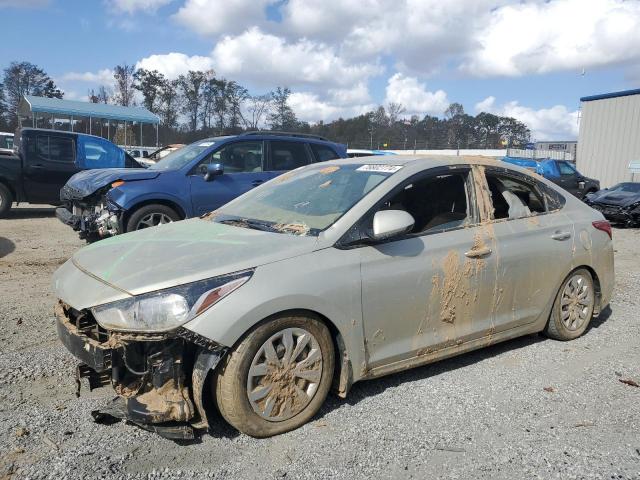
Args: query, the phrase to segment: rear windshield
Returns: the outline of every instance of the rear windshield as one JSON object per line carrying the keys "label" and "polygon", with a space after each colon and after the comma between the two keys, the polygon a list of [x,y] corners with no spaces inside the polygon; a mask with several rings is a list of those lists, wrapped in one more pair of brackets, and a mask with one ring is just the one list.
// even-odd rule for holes
{"label": "rear windshield", "polygon": [[621,184],[614,185],[616,186],[610,188],[609,191],[627,192],[632,193],[640,193],[640,183],[621,183]]}

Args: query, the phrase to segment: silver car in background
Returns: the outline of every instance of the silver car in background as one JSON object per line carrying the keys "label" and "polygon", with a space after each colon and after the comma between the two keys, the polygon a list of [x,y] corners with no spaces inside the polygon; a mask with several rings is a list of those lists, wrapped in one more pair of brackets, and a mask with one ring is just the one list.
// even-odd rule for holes
{"label": "silver car in background", "polygon": [[80,361],[78,378],[87,377],[91,388],[111,384],[119,397],[94,415],[95,419],[123,418],[171,438],[192,438],[194,429],[209,427],[210,412],[216,408],[230,425],[251,436],[266,437],[297,428],[315,416],[331,387],[344,398],[354,382],[393,373],[537,331],[559,340],[576,339],[609,302],[614,284],[613,251],[610,225],[598,213],[552,183],[520,168],[477,157],[387,156],[334,161],[302,167],[262,185],[208,215],[111,238],[81,249],[54,274],[53,286],[59,301],[56,310],[59,338]]}

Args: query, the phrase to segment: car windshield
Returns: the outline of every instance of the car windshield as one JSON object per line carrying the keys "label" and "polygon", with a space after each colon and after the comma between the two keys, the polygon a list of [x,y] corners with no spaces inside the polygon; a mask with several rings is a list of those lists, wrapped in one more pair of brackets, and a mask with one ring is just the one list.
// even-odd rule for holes
{"label": "car windshield", "polygon": [[148,170],[175,170],[181,168],[189,163],[203,152],[213,146],[216,142],[211,139],[206,139],[194,143],[172,152],[164,157],[156,163],[150,166]]}
{"label": "car windshield", "polygon": [[613,187],[608,190],[610,191],[626,192],[635,193],[640,193],[640,183],[620,183],[622,184],[618,184]]}
{"label": "car windshield", "polygon": [[218,210],[208,217],[214,221],[249,228],[299,235],[311,235],[316,236],[323,230],[329,227],[375,187],[401,168],[401,166],[376,164],[365,165],[361,164],[325,165],[318,164],[290,171],[257,189],[253,190]]}

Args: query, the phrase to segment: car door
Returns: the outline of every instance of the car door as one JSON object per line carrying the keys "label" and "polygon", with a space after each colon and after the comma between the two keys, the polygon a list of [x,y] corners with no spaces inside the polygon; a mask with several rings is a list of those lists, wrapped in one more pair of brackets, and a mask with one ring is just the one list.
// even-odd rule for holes
{"label": "car door", "polygon": [[531,177],[505,168],[487,167],[484,171],[493,209],[489,222],[496,247],[495,254],[497,262],[496,289],[497,294],[494,298],[492,321],[496,333],[534,322],[540,317],[555,294],[557,287],[568,271],[571,262],[574,230],[571,220],[559,209],[553,206],[550,199],[559,194]]}
{"label": "car door", "polygon": [[[259,185],[270,178],[269,172],[264,172],[264,142],[260,140],[228,142],[204,158],[190,173],[190,185],[193,210],[198,216],[216,209],[240,195]],[[206,166],[217,163],[223,165],[225,172],[221,175],[205,180]]]}
{"label": "car door", "polygon": [[58,203],[60,190],[71,176],[80,170],[75,164],[75,143],[72,137],[60,135],[39,133],[34,136],[30,136],[28,140],[31,144],[25,149],[27,157],[24,170],[24,187],[29,203]]}
{"label": "car door", "polygon": [[[556,161],[560,176],[559,184],[566,190],[577,196],[582,196],[582,192],[584,188],[581,188],[581,175],[577,171],[573,165],[566,161]],[[584,183],[582,183],[582,187],[584,187]]]}
{"label": "car door", "polygon": [[[469,167],[453,167],[430,171],[406,181],[379,205],[378,209],[401,209],[411,213],[416,221],[413,232],[403,237],[361,248],[362,304],[367,360],[371,369],[465,342],[486,335],[491,329],[491,304],[485,300],[494,294],[496,260],[484,226],[479,224],[479,211],[472,202],[474,188]],[[371,224],[373,212],[363,222]]]}
{"label": "car door", "polygon": [[293,169],[312,163],[312,158],[307,143],[303,141],[285,140],[269,140],[269,177],[273,178]]}

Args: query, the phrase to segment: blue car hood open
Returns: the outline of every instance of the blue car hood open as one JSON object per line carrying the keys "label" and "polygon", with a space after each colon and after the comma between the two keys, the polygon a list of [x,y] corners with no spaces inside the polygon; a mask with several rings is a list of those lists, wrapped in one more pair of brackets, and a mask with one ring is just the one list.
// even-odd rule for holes
{"label": "blue car hood open", "polygon": [[155,178],[159,176],[161,172],[142,168],[138,169],[130,168],[109,168],[107,169],[98,169],[86,170],[79,172],[71,177],[61,191],[61,200],[80,199],[92,194],[98,190],[118,180],[130,181],[147,180]]}

